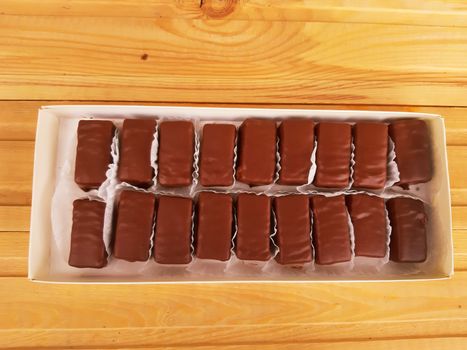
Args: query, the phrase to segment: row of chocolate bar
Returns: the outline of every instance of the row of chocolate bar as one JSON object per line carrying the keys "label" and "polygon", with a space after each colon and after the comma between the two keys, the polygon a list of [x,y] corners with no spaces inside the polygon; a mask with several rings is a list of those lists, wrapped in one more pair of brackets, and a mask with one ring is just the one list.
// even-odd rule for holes
{"label": "row of chocolate bar", "polygon": [[[199,182],[204,186],[231,186],[234,181],[234,148],[238,144],[238,160],[236,166],[236,179],[251,186],[272,184],[276,174],[277,150],[279,154],[280,168],[277,184],[297,186],[307,184],[311,165],[311,157],[315,143],[315,129],[317,142],[316,159],[317,168],[313,183],[316,187],[337,189],[348,187],[351,176],[352,141],[354,146],[353,188],[382,189],[387,182],[388,153],[389,135],[394,143],[400,186],[428,182],[432,177],[432,167],[429,130],[424,121],[415,119],[397,120],[386,123],[362,121],[353,124],[344,122],[319,122],[316,127],[313,120],[305,118],[292,118],[277,122],[271,119],[247,119],[240,125],[236,143],[236,126],[226,123],[212,123],[204,125],[201,135],[199,169]],[[193,180],[193,164],[195,148],[195,130],[192,121],[174,120],[160,122],[158,129],[157,182],[164,187],[182,187],[191,185]],[[106,172],[112,160],[110,152],[115,128],[111,121],[93,120],[81,120],[78,127],[78,141],[76,157],[75,180],[80,187],[86,190],[99,187],[106,178]],[[121,130],[118,175],[119,180],[145,189],[153,184],[154,170],[151,161],[151,151],[157,124],[155,119],[125,119]]]}
{"label": "row of chocolate bar", "polygon": [[[389,224],[391,228],[389,252],[390,260],[397,262],[424,262],[427,255],[426,216],[423,202],[411,198],[397,197],[386,200],[380,197],[363,193],[332,196],[315,195],[309,196],[296,194],[273,197],[248,193],[241,193],[235,196],[223,193],[202,192],[197,196],[196,215],[193,215],[193,202],[191,198],[168,196],[157,196],[152,193],[126,189],[120,193],[113,241],[112,254],[114,258],[129,261],[148,261],[152,252],[155,262],[162,264],[188,264],[192,259],[191,243],[195,246],[194,254],[197,258],[226,261],[230,259],[232,246],[238,259],[245,260],[266,261],[272,258],[275,249],[270,247],[274,224],[272,211],[277,221],[273,239],[279,250],[275,258],[279,264],[299,266],[314,260],[316,264],[327,265],[350,261],[352,257],[351,226],[353,230],[355,246],[353,250],[355,255],[382,259],[388,254]],[[97,200],[79,199],[74,202],[69,265],[76,267],[103,268],[107,263],[107,255],[103,237],[105,203]],[[236,209],[236,220],[234,220],[234,205]],[[196,226],[191,225],[195,216]],[[194,243],[192,237],[193,226],[194,230]]]}

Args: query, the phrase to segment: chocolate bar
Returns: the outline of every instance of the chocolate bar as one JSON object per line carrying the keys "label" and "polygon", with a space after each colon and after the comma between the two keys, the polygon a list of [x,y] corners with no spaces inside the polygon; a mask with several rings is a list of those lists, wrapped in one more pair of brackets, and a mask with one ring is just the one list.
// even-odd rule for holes
{"label": "chocolate bar", "polygon": [[208,192],[203,192],[198,195],[197,214],[197,229],[195,241],[195,255],[201,259],[211,259],[223,261],[227,261],[230,257],[231,242],[232,236],[232,224],[233,220],[232,213],[232,198],[229,194],[224,194]]}
{"label": "chocolate bar", "polygon": [[287,195],[289,196],[277,197],[274,200],[274,205],[277,222],[277,234],[274,239],[279,248],[279,252],[275,259],[281,264],[290,264],[294,265],[306,263],[312,261],[312,256],[310,232],[310,214],[309,197],[302,195]]}
{"label": "chocolate bar", "polygon": [[193,215],[192,200],[189,198],[166,196],[161,196],[158,201],[157,215],[154,248],[154,258],[157,263],[164,264],[188,264],[191,260],[192,213]]}
{"label": "chocolate bar", "polygon": [[73,202],[73,218],[71,235],[69,261],[68,262],[70,266],[81,268],[101,268],[107,266],[107,254],[103,238],[104,217],[106,204],[102,201],[83,199],[78,199]]}
{"label": "chocolate bar", "polygon": [[390,223],[392,229],[390,243],[390,260],[397,262],[422,262],[426,260],[427,254],[427,246],[426,227],[427,217],[425,211],[423,202],[410,198],[399,197],[390,199],[386,202],[389,215]]}
{"label": "chocolate bar", "polygon": [[388,127],[385,123],[369,122],[357,122],[354,127],[354,137],[355,155],[354,159],[355,163],[353,177],[354,180],[353,187],[357,188],[382,189],[385,185],[387,178],[387,165],[388,143]]}
{"label": "chocolate bar", "polygon": [[267,261],[271,256],[270,242],[271,226],[271,198],[265,195],[260,195],[241,193],[237,199],[237,231],[235,247],[236,256],[242,260],[248,260]]}
{"label": "chocolate bar", "polygon": [[75,182],[84,190],[97,189],[106,179],[106,172],[109,166],[112,162],[111,147],[115,131],[115,126],[111,121],[95,120],[80,120],[78,125],[77,134],[77,144],[75,164]]}
{"label": "chocolate bar", "polygon": [[318,187],[331,188],[344,188],[348,186],[350,178],[351,139],[351,125],[347,123],[329,122],[320,122],[317,127],[317,145],[316,160],[317,168],[314,181],[314,185]]}
{"label": "chocolate bar", "polygon": [[350,232],[349,227],[347,210],[345,204],[345,200],[343,195],[328,197],[316,195],[311,197],[311,203],[313,215],[313,242],[315,250],[315,263],[325,265],[349,261],[351,260]]}
{"label": "chocolate bar", "polygon": [[133,262],[136,261],[146,261],[149,257],[151,245],[151,236],[153,231],[155,207],[156,202],[154,194],[130,190],[123,190],[120,195],[117,213],[117,220],[115,233],[113,254],[115,258],[121,259]]}
{"label": "chocolate bar", "polygon": [[385,256],[387,252],[387,241],[388,237],[385,206],[384,199],[382,198],[365,194],[346,195],[346,201],[353,226],[355,239],[355,255],[358,256],[381,258]]}
{"label": "chocolate bar", "polygon": [[399,171],[399,176],[400,180],[397,184],[403,186],[427,182],[431,180],[433,173],[429,129],[426,123],[423,120],[409,119],[407,120],[399,120],[391,122],[389,129],[389,134],[394,143],[396,156],[395,160]]}
{"label": "chocolate bar", "polygon": [[281,166],[278,183],[285,185],[302,185],[308,183],[308,177],[311,166],[311,156],[314,146],[314,122],[310,119],[297,119],[283,120],[279,128],[279,140],[280,166]]}
{"label": "chocolate bar", "polygon": [[204,186],[229,186],[233,184],[234,154],[236,131],[235,126],[230,124],[206,124],[203,128],[203,132],[201,141],[200,156],[200,183]]}
{"label": "chocolate bar", "polygon": [[162,186],[171,187],[181,187],[191,185],[192,180],[194,149],[194,127],[192,121],[166,121],[160,123],[159,130],[158,172],[158,181]]}
{"label": "chocolate bar", "polygon": [[118,170],[118,177],[120,181],[128,183],[135,186],[146,188],[152,185],[153,181],[154,171],[151,164],[151,147],[153,142],[156,125],[156,120],[150,119],[124,119],[120,140],[120,154]]}
{"label": "chocolate bar", "polygon": [[239,141],[237,173],[237,180],[250,185],[265,185],[273,182],[276,169],[276,125],[275,121],[266,119],[246,119],[240,127],[239,136]]}

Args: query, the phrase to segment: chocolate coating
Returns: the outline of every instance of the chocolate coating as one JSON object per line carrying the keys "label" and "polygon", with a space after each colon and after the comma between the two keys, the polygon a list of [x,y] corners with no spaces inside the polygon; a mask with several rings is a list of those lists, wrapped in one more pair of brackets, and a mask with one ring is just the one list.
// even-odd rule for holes
{"label": "chocolate coating", "polygon": [[151,193],[146,193],[130,190],[121,191],[117,213],[117,220],[115,234],[113,254],[115,258],[131,261],[145,261],[149,258],[151,243],[151,237],[154,223],[155,205],[155,195]]}
{"label": "chocolate coating", "polygon": [[115,126],[111,121],[95,120],[80,120],[78,125],[77,134],[77,144],[75,164],[75,182],[84,190],[88,190],[98,188],[106,179],[106,172],[111,162],[112,164],[111,147],[115,131]]}
{"label": "chocolate coating", "polygon": [[389,199],[386,203],[389,215],[390,223],[392,228],[390,244],[390,260],[397,262],[422,262],[426,260],[427,254],[426,227],[427,217],[425,213],[424,205],[421,201],[409,198],[400,197]]}
{"label": "chocolate coating", "polygon": [[346,201],[353,226],[355,239],[355,255],[369,257],[382,258],[386,255],[387,249],[387,243],[388,233],[386,228],[387,224],[386,219],[386,213],[384,199],[379,197],[362,194],[346,195]]}
{"label": "chocolate coating", "polygon": [[282,121],[279,130],[279,140],[280,166],[281,166],[278,183],[285,185],[302,185],[308,183],[308,177],[311,166],[311,156],[314,146],[314,122],[310,119],[304,119],[296,118]]}
{"label": "chocolate coating", "polygon": [[237,231],[235,247],[235,251],[238,258],[242,260],[248,260],[267,261],[271,256],[270,244],[271,224],[271,198],[265,195],[259,195],[240,193],[237,199]]}
{"label": "chocolate coating", "polygon": [[70,252],[68,264],[71,266],[81,268],[101,268],[107,265],[107,255],[103,238],[104,217],[106,204],[100,201],[84,199],[78,199],[73,202],[73,219],[70,246]]}
{"label": "chocolate coating", "polygon": [[188,264],[191,260],[191,245],[192,223],[192,200],[188,198],[165,196],[161,196],[158,201],[157,215],[154,248],[154,258],[156,262],[163,264]]}
{"label": "chocolate coating", "polygon": [[158,172],[158,180],[161,185],[168,187],[181,187],[191,185],[192,180],[194,149],[194,127],[192,121],[167,121],[160,123],[159,130]]}
{"label": "chocolate coating", "polygon": [[206,124],[203,128],[200,151],[200,183],[204,186],[229,186],[233,184],[234,154],[235,141],[236,133],[236,129],[234,125],[226,124]]}
{"label": "chocolate coating", "polygon": [[354,127],[354,136],[355,154],[354,159],[355,163],[353,177],[354,180],[353,187],[359,188],[378,189],[382,189],[386,183],[387,175],[388,132],[388,127],[385,123],[369,122],[357,122]]}
{"label": "chocolate coating", "polygon": [[398,167],[400,180],[397,184],[403,186],[407,185],[427,182],[431,180],[433,172],[429,130],[427,124],[422,120],[411,119],[409,120],[399,120],[391,122],[389,129],[389,134],[395,145],[396,162]]}
{"label": "chocolate coating", "polygon": [[312,256],[310,232],[311,231],[309,197],[302,195],[287,195],[289,196],[277,197],[274,200],[274,204],[277,221],[277,232],[275,240],[279,248],[279,252],[276,256],[276,260],[281,264],[302,264],[312,261]]}
{"label": "chocolate coating", "polygon": [[348,223],[348,216],[345,204],[345,200],[343,195],[332,197],[327,197],[316,195],[311,197],[311,203],[313,215],[313,242],[315,250],[315,263],[324,265],[337,263],[351,260],[350,234]]}
{"label": "chocolate coating", "polygon": [[348,186],[350,178],[351,137],[351,125],[346,123],[330,122],[320,122],[317,127],[317,145],[316,160],[317,168],[314,181],[314,185],[318,187],[331,188],[343,188]]}
{"label": "chocolate coating", "polygon": [[231,195],[207,192],[203,192],[198,195],[197,228],[195,243],[195,255],[201,259],[211,259],[223,261],[227,261],[230,257],[231,242],[232,236],[232,210],[233,212]]}
{"label": "chocolate coating", "polygon": [[238,156],[237,175],[236,173],[237,180],[250,185],[263,185],[273,183],[276,166],[276,125],[275,121],[266,119],[246,119],[240,127],[239,136]]}
{"label": "chocolate coating", "polygon": [[152,185],[152,180],[154,175],[154,171],[151,165],[150,153],[156,126],[156,120],[150,119],[125,119],[122,128],[120,140],[120,156],[118,170],[118,177],[120,181],[128,183],[135,186],[146,188]]}

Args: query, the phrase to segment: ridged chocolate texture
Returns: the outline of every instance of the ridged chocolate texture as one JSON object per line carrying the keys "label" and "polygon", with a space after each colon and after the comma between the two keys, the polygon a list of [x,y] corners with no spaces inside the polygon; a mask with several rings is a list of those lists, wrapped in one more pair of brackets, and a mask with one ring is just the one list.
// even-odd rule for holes
{"label": "ridged chocolate texture", "polygon": [[392,228],[390,244],[390,260],[397,262],[422,262],[426,260],[427,254],[427,248],[426,225],[427,219],[423,203],[421,201],[409,198],[400,197],[389,199],[386,203],[389,215],[390,223]]}
{"label": "ridged chocolate texture", "polygon": [[379,197],[362,194],[346,195],[346,201],[353,226],[355,239],[355,255],[358,256],[381,258],[385,256],[387,252],[387,242],[388,234],[387,230],[386,213],[384,199]]}
{"label": "ridged chocolate texture", "polygon": [[400,120],[391,122],[389,129],[389,134],[395,145],[396,162],[398,167],[400,180],[397,184],[402,185],[407,185],[427,182],[431,180],[433,172],[429,130],[427,124],[422,120],[411,119],[409,120]]}
{"label": "ridged chocolate texture", "polygon": [[310,214],[309,197],[302,195],[287,195],[289,196],[278,197],[274,198],[274,205],[277,222],[277,232],[275,240],[279,248],[279,252],[275,258],[279,263],[284,265],[291,264],[295,265],[310,262],[312,261],[312,256],[310,232]]}
{"label": "ridged chocolate texture", "polygon": [[150,241],[153,229],[156,199],[154,194],[141,192],[130,190],[125,190],[121,192],[117,212],[117,220],[115,232],[113,256],[116,258],[131,261],[145,261],[149,259],[151,243]]}
{"label": "ridged chocolate texture", "polygon": [[239,135],[238,158],[237,172],[236,174],[237,180],[250,185],[265,185],[273,182],[276,169],[276,125],[275,121],[266,119],[246,119],[240,127]]}
{"label": "ridged chocolate texture", "polygon": [[310,119],[304,119],[296,118],[294,119],[287,119],[282,122],[279,128],[279,141],[280,164],[281,168],[279,174],[279,183],[285,185],[302,185],[308,183],[308,177],[311,166],[311,156],[314,146],[314,122]]}
{"label": "ridged chocolate texture", "polygon": [[315,250],[315,262],[318,264],[327,265],[351,260],[350,233],[348,223],[348,216],[343,195],[332,197],[327,197],[316,195],[311,197],[311,203],[313,215],[313,242]]}
{"label": "ridged chocolate texture", "polygon": [[191,260],[191,245],[192,223],[192,200],[188,198],[165,196],[161,196],[158,201],[158,205],[156,221],[156,228],[154,246],[154,258],[156,262],[163,264],[188,264]]}
{"label": "ridged chocolate texture", "polygon": [[354,127],[354,138],[355,154],[354,159],[355,163],[353,177],[354,180],[353,187],[357,188],[382,189],[386,183],[387,175],[388,136],[388,127],[385,123],[369,122],[357,122]]}
{"label": "ridged chocolate texture", "polygon": [[208,192],[203,192],[198,195],[197,212],[197,226],[195,242],[195,255],[201,259],[211,259],[225,261],[230,258],[230,254],[232,234],[232,210],[232,197],[227,194],[223,194]]}
{"label": "ridged chocolate texture", "polygon": [[159,130],[158,172],[158,180],[161,185],[168,187],[182,187],[191,185],[192,180],[194,149],[194,127],[192,121],[166,121],[160,123]]}
{"label": "ridged chocolate texture", "polygon": [[77,134],[77,145],[75,163],[75,181],[82,189],[87,190],[98,188],[106,179],[106,175],[109,165],[112,161],[111,150],[112,141],[114,136],[115,128],[113,123],[109,121],[97,120],[81,120],[78,125]]}
{"label": "ridged chocolate texture", "polygon": [[271,226],[271,201],[270,197],[263,195],[247,194],[243,193],[238,195],[237,202],[237,233],[235,247],[237,257],[242,260],[248,260],[267,261],[271,256],[270,242]]}
{"label": "ridged chocolate texture", "polygon": [[203,128],[200,151],[200,183],[204,186],[229,186],[233,184],[234,154],[235,141],[236,133],[236,129],[234,125],[226,124],[206,124]]}
{"label": "ridged chocolate texture", "polygon": [[351,137],[351,125],[346,123],[330,122],[319,122],[316,132],[317,136],[317,143],[316,160],[317,168],[315,176],[314,183],[317,187],[332,188],[343,188],[348,186],[350,178]]}
{"label": "ridged chocolate texture", "polygon": [[103,239],[104,216],[106,203],[100,201],[84,199],[78,199],[73,202],[73,217],[70,246],[69,265],[80,268],[101,268],[107,265],[107,255]]}
{"label": "ridged chocolate texture", "polygon": [[118,177],[120,181],[128,183],[135,186],[146,188],[152,185],[154,173],[151,163],[150,155],[156,126],[156,120],[150,119],[125,119],[123,125],[120,138],[120,154],[118,170]]}

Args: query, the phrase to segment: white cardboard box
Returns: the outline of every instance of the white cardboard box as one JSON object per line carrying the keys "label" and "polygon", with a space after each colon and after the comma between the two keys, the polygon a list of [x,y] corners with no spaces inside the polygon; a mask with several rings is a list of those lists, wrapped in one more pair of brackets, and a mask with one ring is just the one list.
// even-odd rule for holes
{"label": "white cardboard box", "polygon": [[[44,106],[39,111],[36,138],[34,166],[30,237],[28,278],[34,281],[57,283],[177,283],[200,282],[275,282],[364,281],[428,280],[449,278],[453,273],[453,249],[451,229],[451,211],[444,122],[440,116],[420,113],[365,111],[276,109],[175,107],[141,106],[78,105],[74,106]],[[117,119],[128,117],[182,117],[203,120],[241,120],[247,117],[281,118],[286,117],[310,117],[316,120],[350,120],[363,119],[384,120],[395,118],[420,118],[426,120],[431,130],[434,167],[434,175],[429,187],[429,192],[426,199],[430,205],[429,255],[424,270],[411,274],[380,274],[376,275],[348,274],[344,276],[331,275],[306,277],[289,275],[279,276],[248,277],[244,276],[222,278],[203,275],[184,277],[166,275],[162,276],[86,276],[86,274],[52,274],[50,269],[52,240],[51,205],[55,187],[57,160],[57,150],[60,122],[64,118],[80,118],[90,116],[102,119],[108,118]]]}

